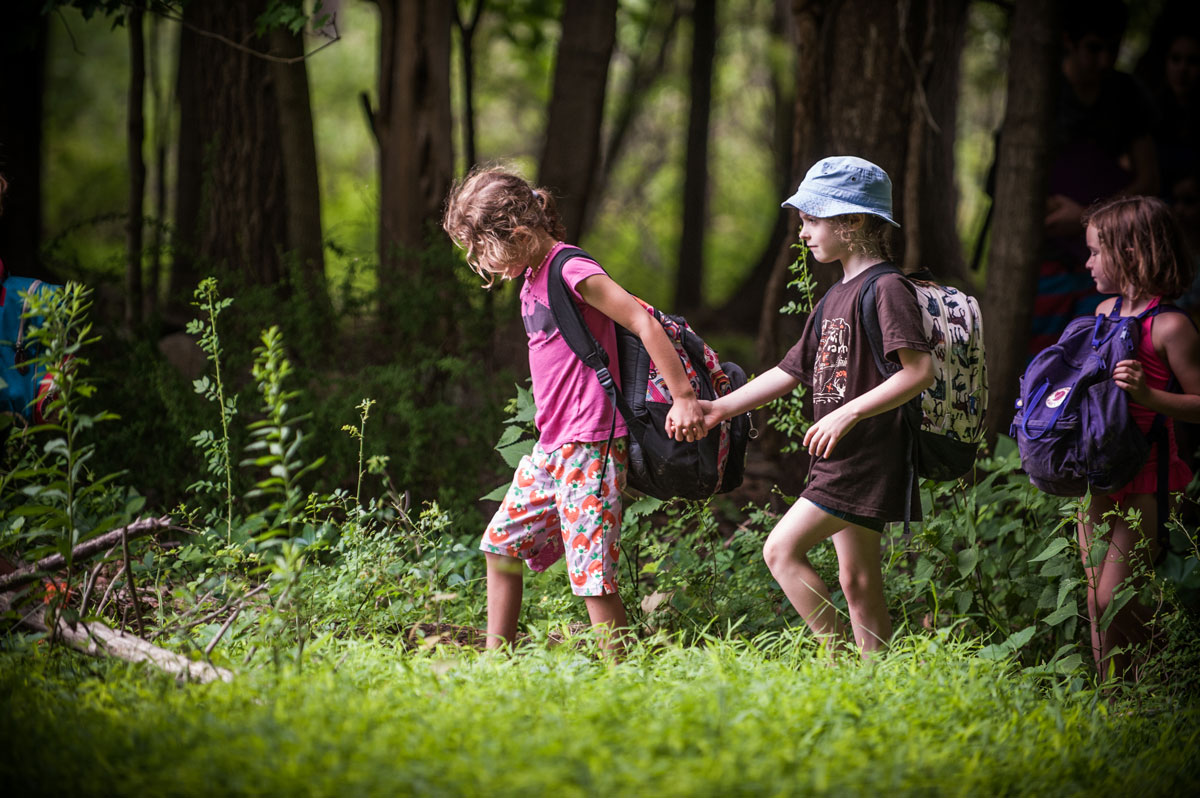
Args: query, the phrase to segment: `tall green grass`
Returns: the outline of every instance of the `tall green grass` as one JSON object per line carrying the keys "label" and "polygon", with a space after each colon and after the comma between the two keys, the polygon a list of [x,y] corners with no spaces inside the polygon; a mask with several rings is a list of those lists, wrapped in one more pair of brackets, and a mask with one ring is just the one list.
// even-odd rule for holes
{"label": "tall green grass", "polygon": [[784,633],[739,642],[712,638],[703,646],[644,645],[616,666],[591,656],[586,646],[524,647],[516,657],[441,649],[404,652],[394,640],[326,642],[302,671],[243,673],[231,684],[180,687],[168,679],[112,663],[10,652],[0,656],[0,781],[22,795],[647,795],[1186,795],[1200,788],[1200,705],[1192,700],[1147,714],[1116,714],[1096,692],[1067,690],[975,654],[973,645],[926,637],[904,639],[876,663],[819,659],[806,639]]}

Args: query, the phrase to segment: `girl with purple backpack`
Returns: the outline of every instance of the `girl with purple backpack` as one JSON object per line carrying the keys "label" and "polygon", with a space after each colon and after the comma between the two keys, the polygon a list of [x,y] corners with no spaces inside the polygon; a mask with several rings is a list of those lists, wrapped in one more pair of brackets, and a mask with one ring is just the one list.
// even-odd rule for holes
{"label": "girl with purple backpack", "polygon": [[[1094,495],[1078,526],[1078,537],[1088,581],[1087,599],[1093,653],[1101,678],[1134,676],[1130,648],[1148,641],[1151,612],[1134,597],[1115,613],[1106,629],[1099,624],[1123,584],[1138,584],[1138,575],[1148,572],[1159,553],[1155,531],[1160,522],[1156,500],[1158,455],[1156,442],[1137,477],[1109,495]],[[1121,317],[1135,317],[1184,292],[1191,283],[1192,266],[1181,231],[1167,205],[1155,197],[1132,196],[1105,201],[1086,214],[1087,267],[1099,293],[1111,295],[1097,307],[1096,315],[1107,316],[1118,303]],[[1185,313],[1150,313],[1142,321],[1136,359],[1121,360],[1113,368],[1113,381],[1128,394],[1131,414],[1143,433],[1149,433],[1157,413],[1165,416],[1169,451],[1167,488],[1173,493],[1185,489],[1192,474],[1179,455],[1171,419],[1200,423],[1200,335]],[[1098,539],[1109,545],[1101,562],[1089,566],[1091,549]],[[1130,524],[1130,510],[1140,514],[1140,523]],[[1181,392],[1167,390],[1173,375]]]}

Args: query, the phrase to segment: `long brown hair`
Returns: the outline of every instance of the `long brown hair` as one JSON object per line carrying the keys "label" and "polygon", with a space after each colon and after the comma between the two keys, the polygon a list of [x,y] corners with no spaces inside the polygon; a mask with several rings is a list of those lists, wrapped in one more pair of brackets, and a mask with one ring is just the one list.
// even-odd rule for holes
{"label": "long brown hair", "polygon": [[1113,277],[1122,295],[1137,298],[1159,296],[1171,299],[1178,297],[1191,285],[1193,266],[1186,242],[1178,223],[1166,203],[1156,197],[1132,196],[1108,200],[1094,206],[1085,213],[1084,222],[1095,230],[1104,255],[1113,268]]}
{"label": "long brown hair", "polygon": [[517,174],[499,166],[485,166],[477,168],[453,186],[447,200],[442,226],[454,243],[465,251],[468,265],[486,281],[486,287],[492,287],[497,276],[504,276],[508,265],[528,262],[538,242],[537,230],[543,231],[559,241],[565,238],[565,230],[559,218],[553,198],[548,190],[533,186]]}

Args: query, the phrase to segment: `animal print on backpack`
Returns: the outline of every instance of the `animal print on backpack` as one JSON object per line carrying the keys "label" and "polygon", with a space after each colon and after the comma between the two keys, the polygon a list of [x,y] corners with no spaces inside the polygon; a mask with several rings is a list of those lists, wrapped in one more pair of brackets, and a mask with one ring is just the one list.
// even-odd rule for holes
{"label": "animal print on backpack", "polygon": [[984,356],[982,318],[976,299],[956,289],[926,280],[910,279],[916,290],[921,307],[925,333],[930,343],[936,381],[921,397],[921,429],[943,435],[953,440],[976,443],[983,439],[988,390]]}

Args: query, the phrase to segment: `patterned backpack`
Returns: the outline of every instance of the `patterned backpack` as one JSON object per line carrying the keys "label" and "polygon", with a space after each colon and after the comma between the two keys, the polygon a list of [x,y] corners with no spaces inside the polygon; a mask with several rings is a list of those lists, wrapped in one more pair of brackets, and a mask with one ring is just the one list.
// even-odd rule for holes
{"label": "patterned backpack", "polygon": [[[747,443],[752,434],[749,413],[728,420],[697,442],[676,441],[665,434],[664,425],[671,403],[670,392],[638,336],[616,324],[618,364],[622,388],[617,388],[608,367],[608,355],[588,328],[561,274],[567,260],[577,257],[592,259],[581,249],[564,246],[549,264],[548,291],[551,311],[562,337],[580,359],[596,372],[597,377],[630,431],[628,485],[642,492],[664,500],[676,497],[699,500],[736,488],[743,481]],[[711,400],[727,394],[748,382],[745,373],[737,364],[721,360],[681,317],[664,314],[639,299],[641,306],[659,322],[672,342],[698,398]]]}
{"label": "patterned backpack", "polygon": [[[965,476],[973,468],[979,444],[984,437],[988,392],[981,313],[976,299],[954,288],[937,283],[927,271],[907,276],[916,291],[926,337],[930,343],[936,383],[905,406],[905,414],[912,426],[919,430],[915,449],[916,474],[924,479],[951,480]],[[875,300],[875,282],[888,273],[903,274],[897,267],[878,268],[865,280],[859,295],[860,315],[880,374],[891,375],[901,368],[884,356],[881,330]],[[822,299],[813,310],[816,329],[820,329]]]}

